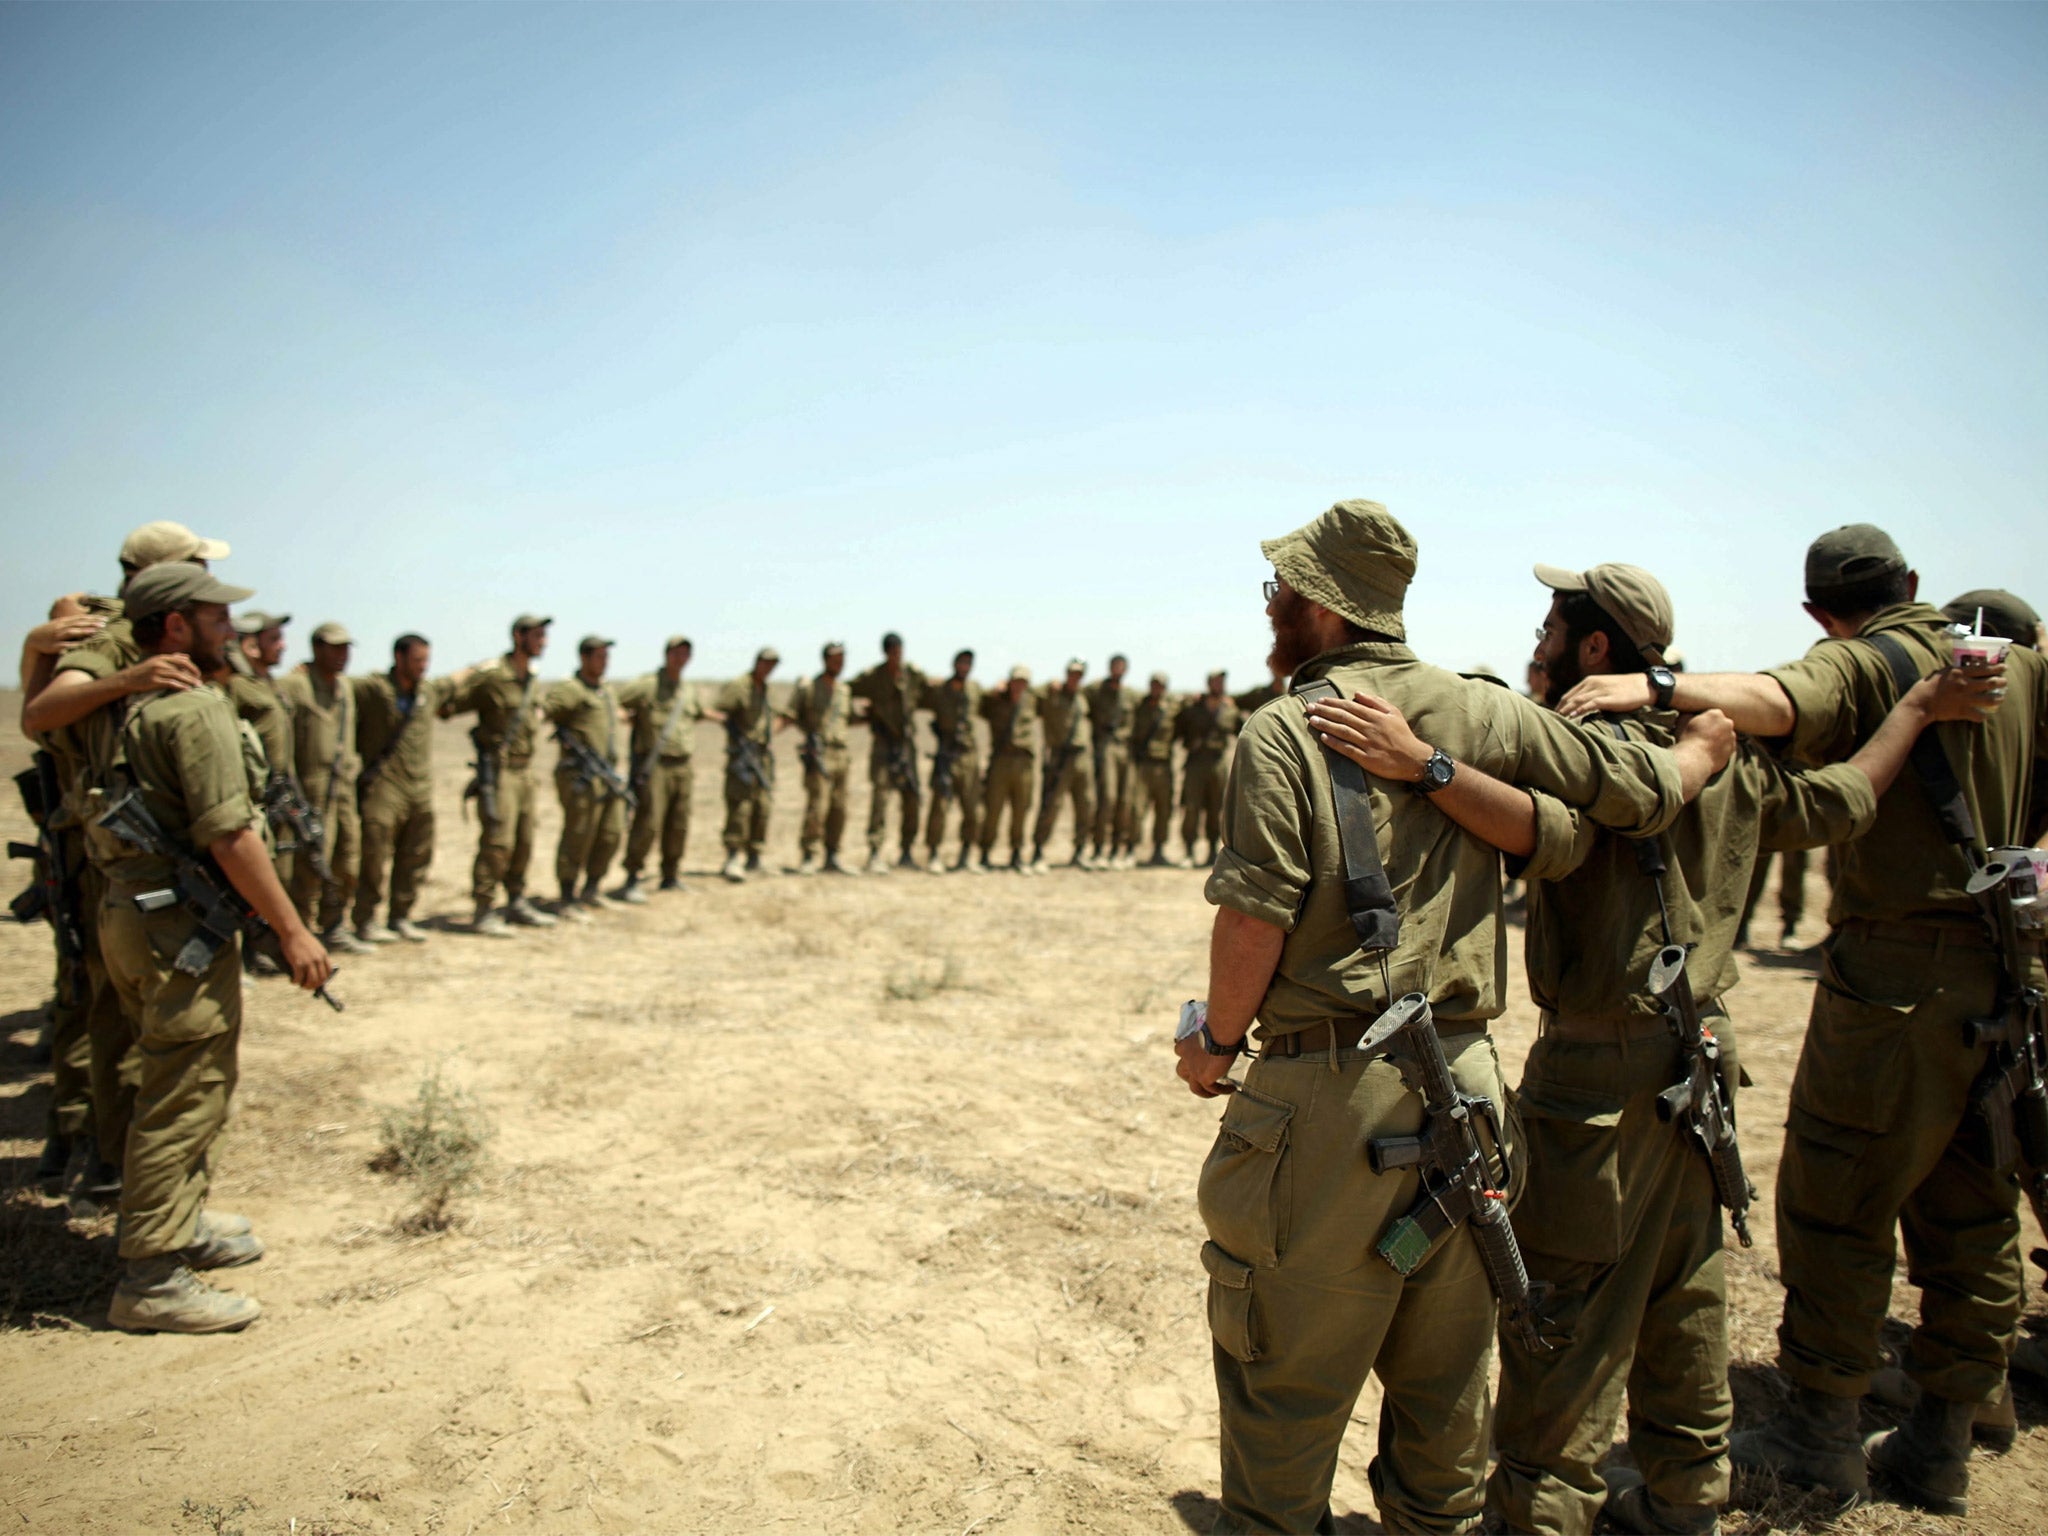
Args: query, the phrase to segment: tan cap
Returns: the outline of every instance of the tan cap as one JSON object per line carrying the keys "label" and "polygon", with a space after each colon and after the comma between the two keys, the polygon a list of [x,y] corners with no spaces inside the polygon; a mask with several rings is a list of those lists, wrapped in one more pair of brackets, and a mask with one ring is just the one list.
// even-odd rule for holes
{"label": "tan cap", "polygon": [[281,628],[292,621],[289,615],[270,615],[260,610],[246,609],[234,616],[234,628],[239,635],[252,636],[274,627]]}
{"label": "tan cap", "polygon": [[670,636],[664,643],[664,652],[680,647],[686,647],[694,649],[693,642],[686,636],[678,634]]}
{"label": "tan cap", "polygon": [[1805,584],[1808,594],[1853,586],[1867,580],[1907,569],[1906,560],[1888,534],[1871,524],[1850,524],[1823,534],[1810,545],[1805,561]]}
{"label": "tan cap", "polygon": [[1962,594],[1941,609],[1952,622],[1974,629],[1980,609],[1985,634],[2015,641],[2032,648],[2035,644],[2041,617],[2032,607],[2016,595],[2000,589],[1978,589]]}
{"label": "tan cap", "polygon": [[585,635],[579,642],[578,647],[579,653],[585,653],[595,650],[609,648],[615,644],[614,640],[594,635]]}
{"label": "tan cap", "polygon": [[226,585],[197,563],[168,562],[151,565],[130,578],[122,590],[125,616],[133,621],[200,603],[232,604],[253,597],[253,590]]}
{"label": "tan cap", "polygon": [[1014,682],[1020,681],[1028,684],[1031,680],[1031,674],[1028,667],[1021,665],[1015,665],[1010,671],[1008,675],[1009,680]]}
{"label": "tan cap", "polygon": [[554,622],[552,618],[528,613],[519,615],[512,623],[512,631],[516,633],[549,626]]}
{"label": "tan cap", "polygon": [[131,532],[123,543],[119,557],[121,563],[137,571],[165,562],[189,562],[227,558],[231,547],[224,541],[202,538],[180,523],[169,521],[157,521],[142,525]]}
{"label": "tan cap", "polygon": [[757,665],[763,662],[770,662],[779,663],[780,659],[779,653],[773,646],[764,646],[757,653],[755,660]]}
{"label": "tan cap", "polygon": [[346,646],[354,644],[352,634],[345,625],[337,621],[326,621],[317,626],[312,632],[311,637],[313,641],[329,645]]}
{"label": "tan cap", "polygon": [[1625,564],[1605,563],[1580,572],[1540,563],[1533,568],[1537,580],[1554,591],[1570,593],[1585,592],[1607,615],[1611,616],[1648,661],[1660,662],[1673,637],[1673,608],[1667,591],[1658,579],[1643,569]]}
{"label": "tan cap", "polygon": [[1150,675],[1149,684],[1167,687],[1170,681],[1168,674],[1162,671],[1155,671]]}
{"label": "tan cap", "polygon": [[1278,575],[1297,592],[1355,624],[1396,639],[1405,639],[1402,605],[1417,568],[1416,542],[1382,504],[1364,500],[1342,501],[1295,532],[1262,543],[1260,547]]}

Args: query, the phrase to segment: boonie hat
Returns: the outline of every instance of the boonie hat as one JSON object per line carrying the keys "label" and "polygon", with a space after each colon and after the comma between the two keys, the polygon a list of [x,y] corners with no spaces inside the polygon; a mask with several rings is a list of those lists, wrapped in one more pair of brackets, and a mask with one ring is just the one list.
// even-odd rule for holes
{"label": "boonie hat", "polygon": [[238,635],[254,636],[271,627],[282,627],[291,621],[289,615],[272,616],[259,610],[247,609],[234,616],[234,627]]}
{"label": "boonie hat", "polygon": [[1907,563],[1891,537],[1881,529],[1871,524],[1849,524],[1831,531],[1814,540],[1807,553],[1805,565],[1805,585],[1808,593],[1837,589],[1907,569]]}
{"label": "boonie hat", "polygon": [[254,596],[253,590],[226,585],[200,565],[187,562],[164,562],[147,567],[130,579],[123,589],[124,613],[132,622],[199,603],[233,604]]}
{"label": "boonie hat", "polygon": [[1279,538],[1263,541],[1260,548],[1278,575],[1297,592],[1355,624],[1396,639],[1406,639],[1402,611],[1405,593],[1417,570],[1417,545],[1404,527],[1382,505],[1365,499],[1339,502],[1305,526]]}
{"label": "boonie hat", "polygon": [[671,635],[664,643],[664,651],[671,650],[679,646],[693,648],[693,643],[687,636],[679,635]]}
{"label": "boonie hat", "polygon": [[155,521],[136,528],[125,538],[119,557],[121,563],[138,571],[160,563],[223,559],[230,555],[230,546],[224,541],[202,538],[183,525],[173,521]]}
{"label": "boonie hat", "polygon": [[579,642],[578,648],[580,653],[586,653],[593,650],[608,648],[616,644],[614,640],[594,635],[586,635]]}
{"label": "boonie hat", "polygon": [[1616,563],[1599,564],[1581,573],[1541,563],[1533,567],[1536,580],[1556,592],[1585,593],[1616,622],[1647,660],[1659,663],[1673,638],[1673,608],[1667,591],[1657,578],[1639,567]]}
{"label": "boonie hat", "polygon": [[1978,589],[1959,595],[1942,609],[1943,614],[1953,622],[1969,628],[1975,625],[1979,610],[1982,611],[1983,633],[2015,641],[2030,647],[2035,646],[2040,617],[2032,607],[2016,595],[2000,589]]}
{"label": "boonie hat", "polygon": [[779,663],[780,659],[779,653],[773,646],[764,646],[757,653],[755,661],[757,665],[762,662],[772,662]]}
{"label": "boonie hat", "polygon": [[321,643],[340,646],[353,645],[353,636],[345,625],[337,621],[325,621],[312,630],[311,639]]}

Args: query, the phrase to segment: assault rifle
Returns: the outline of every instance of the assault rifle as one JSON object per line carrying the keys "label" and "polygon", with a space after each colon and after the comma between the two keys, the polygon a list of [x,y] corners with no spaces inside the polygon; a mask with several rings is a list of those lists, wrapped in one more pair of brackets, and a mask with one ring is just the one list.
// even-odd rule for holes
{"label": "assault rifle", "polygon": [[730,772],[746,787],[758,789],[768,789],[770,781],[763,745],[748,737],[737,711],[728,712],[725,724],[728,737]]}
{"label": "assault rifle", "polygon": [[935,723],[936,745],[930,782],[934,801],[946,801],[954,798],[957,791],[954,774],[955,764],[965,752],[965,746],[958,737],[939,734]]}
{"label": "assault rifle", "polygon": [[52,927],[58,959],[59,1001],[68,1006],[82,1005],[85,998],[85,947],[78,884],[67,866],[61,842],[53,823],[60,808],[61,794],[54,757],[40,749],[33,756],[31,767],[15,776],[25,807],[37,830],[34,843],[9,842],[9,857],[32,860],[32,883],[11,901],[9,911],[16,921],[27,924],[46,919]]}
{"label": "assault rifle", "polygon": [[1659,951],[1649,971],[1648,991],[1660,1001],[1665,1017],[1678,1040],[1684,1062],[1685,1078],[1658,1095],[1657,1116],[1667,1123],[1683,1118],[1683,1124],[1707,1156],[1718,1200],[1725,1207],[1740,1244],[1745,1248],[1754,1246],[1748,1228],[1748,1210],[1756,1192],[1746,1177],[1732,1116],[1725,1097],[1719,1043],[1700,1018],[1687,971],[1687,953],[1683,946],[1668,943]]}
{"label": "assault rifle", "polygon": [[1365,1052],[1384,1048],[1400,1068],[1405,1083],[1423,1097],[1426,1116],[1421,1134],[1369,1140],[1367,1158],[1375,1175],[1414,1167],[1421,1177],[1422,1193],[1414,1207],[1391,1223],[1376,1245],[1378,1254],[1401,1275],[1413,1274],[1440,1236],[1462,1223],[1469,1229],[1492,1288],[1504,1311],[1506,1329],[1531,1353],[1554,1347],[1541,1312],[1546,1290],[1529,1282],[1503,1193],[1510,1181],[1498,1109],[1488,1098],[1463,1093],[1454,1081],[1426,997],[1417,991],[1403,996],[1373,1025],[1360,1046]]}
{"label": "assault rifle", "polygon": [[[1071,743],[1048,751],[1042,770],[1041,805],[1050,804],[1064,775],[1081,750],[1079,746]],[[1081,831],[1077,828],[1077,839]]]}
{"label": "assault rifle", "polygon": [[800,761],[809,774],[821,776],[825,773],[822,739],[818,731],[805,731],[799,750]]}
{"label": "assault rifle", "polygon": [[297,851],[307,859],[308,865],[323,883],[332,882],[333,876],[325,850],[325,826],[320,814],[309,802],[295,774],[281,768],[273,768],[263,790],[263,807],[272,828],[289,830],[290,843],[280,842],[279,852]]}
{"label": "assault rifle", "polygon": [[500,762],[497,748],[485,745],[483,726],[478,726],[469,733],[478,755],[472,764],[473,778],[463,793],[465,801],[474,798],[477,802],[480,821],[487,824],[498,822],[498,788],[500,773]]}
{"label": "assault rifle", "polygon": [[902,792],[915,797],[920,789],[914,753],[907,738],[883,730],[888,739],[887,765],[891,777]]}
{"label": "assault rifle", "polygon": [[[2029,1196],[2037,1200],[2048,1199],[2048,1009],[2041,989],[2032,985],[2025,965],[2017,886],[2032,887],[2035,869],[2030,850],[2001,848],[1973,875],[1966,888],[1981,901],[1998,940],[2002,971],[1995,1015],[1966,1024],[1965,1040],[1972,1048],[1989,1045],[1992,1051],[1970,1092],[1970,1105],[1988,1131],[1991,1167],[2002,1173],[2017,1167]],[[2039,910],[2040,893],[2029,888],[2029,917]]]}
{"label": "assault rifle", "polygon": [[656,759],[656,751],[650,750],[631,754],[628,779],[636,797],[648,787]]}
{"label": "assault rifle", "polygon": [[637,807],[638,796],[633,786],[607,761],[578,736],[565,726],[557,729],[556,738],[578,784],[586,791],[601,787],[608,798],[623,799],[630,810]]}
{"label": "assault rifle", "polygon": [[[223,947],[240,934],[250,944],[282,960],[281,946],[274,931],[209,860],[204,862],[172,841],[149,812],[137,790],[129,790],[98,818],[97,825],[172,867],[171,885],[135,896],[134,905],[145,914],[182,904],[198,919],[198,927],[173,960],[173,969],[192,977],[204,976]],[[322,986],[313,994],[338,1013],[345,1006]]]}

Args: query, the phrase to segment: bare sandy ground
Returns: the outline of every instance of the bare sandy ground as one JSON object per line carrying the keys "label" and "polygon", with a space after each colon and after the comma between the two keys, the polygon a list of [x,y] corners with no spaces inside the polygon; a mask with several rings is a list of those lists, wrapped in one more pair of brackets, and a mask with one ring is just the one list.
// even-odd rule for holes
{"label": "bare sandy ground", "polygon": [[[0,1333],[7,1410],[0,1438],[0,1525],[49,1532],[892,1531],[1174,1531],[1212,1518],[1217,1438],[1192,1186],[1216,1116],[1172,1078],[1168,1045],[1176,1004],[1203,991],[1208,914],[1195,872],[718,882],[719,751],[705,734],[687,893],[509,945],[438,931],[430,944],[343,962],[340,1017],[270,981],[252,994],[236,1115],[218,1160],[215,1204],[254,1217],[270,1256],[225,1281],[260,1296],[266,1313],[244,1336],[127,1337],[102,1326],[113,1270],[109,1221],[72,1221],[24,1186],[39,1138],[47,1081],[27,1060],[49,972],[47,931],[0,927],[0,1123],[8,1198],[0,1267],[17,1291]],[[1755,1251],[1733,1254],[1743,1415],[1768,1405],[1777,1298],[1768,1191],[1811,978],[1802,961],[1777,953],[1749,961],[1734,1004],[1756,1089],[1744,1100],[1745,1152],[1765,1195]],[[497,1125],[489,1171],[447,1233],[402,1236],[410,1189],[372,1168],[380,1118],[436,1067],[479,1097]],[[2048,1526],[2048,1404],[2024,1397],[2019,1447],[1978,1461],[1970,1530],[2024,1532]],[[423,910],[441,920],[464,912],[473,831],[458,814],[466,740],[445,726],[439,739],[440,850]],[[1335,1485],[1342,1529],[1373,1530],[1365,1475],[1377,1399],[1368,1388]],[[1724,1530],[1793,1529],[1822,1512],[1784,1498],[1752,1498]],[[800,776],[782,761],[772,853],[794,863]],[[1839,1522],[1855,1532],[1966,1528],[1880,1504]],[[11,696],[0,696],[0,769],[24,761]],[[1525,1004],[1501,1028],[1504,1058],[1519,1062],[1534,1022]],[[20,837],[24,819],[9,792],[0,825]]]}

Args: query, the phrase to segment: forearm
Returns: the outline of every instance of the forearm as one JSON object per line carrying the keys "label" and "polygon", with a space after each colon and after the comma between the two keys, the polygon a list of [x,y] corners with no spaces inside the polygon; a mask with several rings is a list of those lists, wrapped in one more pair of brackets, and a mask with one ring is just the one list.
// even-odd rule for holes
{"label": "forearm", "polygon": [[24,721],[28,703],[34,700],[47,685],[54,672],[56,657],[46,652],[24,645],[19,674],[24,703]]}
{"label": "forearm", "polygon": [[1286,937],[1284,930],[1226,906],[1218,909],[1212,931],[1207,1016],[1212,1037],[1220,1044],[1232,1044],[1246,1036],[1277,968]]}
{"label": "forearm", "polygon": [[128,689],[124,676],[118,673],[104,678],[93,678],[82,672],[66,672],[50,679],[33,697],[25,697],[21,723],[24,731],[33,734],[47,733],[70,725],[125,695]]}
{"label": "forearm", "polygon": [[1915,690],[1907,693],[1886,716],[1876,732],[1848,761],[1848,765],[1861,770],[1870,781],[1875,795],[1882,797],[1895,781],[1921,732],[1929,722],[1929,713]]}
{"label": "forearm", "polygon": [[1428,797],[1436,808],[1468,833],[1509,855],[1526,857],[1536,849],[1537,824],[1535,802],[1528,792],[1460,762],[1450,784]]}
{"label": "forearm", "polygon": [[1670,750],[1672,758],[1678,764],[1683,802],[1689,804],[1696,798],[1717,769],[1710,749],[1702,743],[1691,740],[1680,740]]}
{"label": "forearm", "polygon": [[1760,738],[1789,736],[1796,723],[1796,713],[1787,694],[1775,678],[1757,673],[1701,674],[1678,674],[1672,707],[1682,713],[1693,714],[1716,708],[1729,716],[1738,732]]}
{"label": "forearm", "polygon": [[270,856],[259,833],[246,827],[214,842],[207,850],[236,889],[279,936],[288,938],[303,930],[302,921],[277,878]]}

